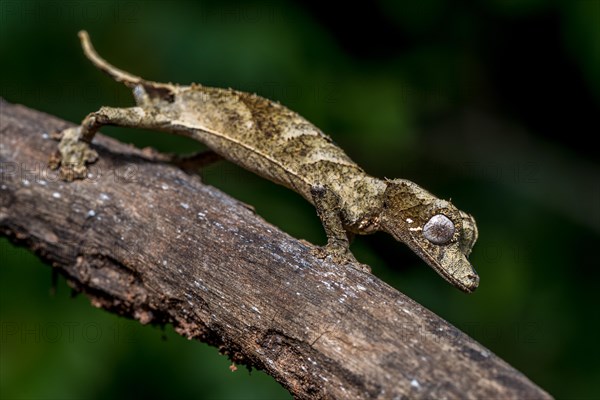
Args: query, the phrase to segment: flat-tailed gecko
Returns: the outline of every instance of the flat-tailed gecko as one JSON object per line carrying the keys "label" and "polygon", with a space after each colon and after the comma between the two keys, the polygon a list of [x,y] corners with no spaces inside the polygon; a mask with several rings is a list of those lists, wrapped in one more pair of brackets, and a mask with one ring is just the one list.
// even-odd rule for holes
{"label": "flat-tailed gecko", "polygon": [[379,179],[368,175],[356,164],[323,132],[298,114],[277,103],[256,95],[229,89],[212,88],[197,84],[186,86],[149,81],[121,70],[109,64],[96,53],[86,32],[82,30],[79,34],[85,54],[95,66],[131,89],[137,106],[128,108],[102,107],[86,116],[80,126],[62,131],[58,153],[51,158],[50,166],[61,169],[61,175],[68,180],[83,178],[87,175],[87,164],[95,162],[98,154],[89,146],[95,134],[104,125],[152,129],[189,137],[203,143],[216,154],[257,174],[296,191],[315,206],[328,238],[327,244],[316,252],[322,257],[331,256],[335,262],[348,262],[365,270],[369,268],[357,262],[349,249],[349,237],[355,234],[367,234],[383,230],[406,244],[446,280],[462,291],[471,292],[477,288],[480,279],[467,258],[478,236],[474,218],[447,201],[439,199],[413,182],[402,179]]}

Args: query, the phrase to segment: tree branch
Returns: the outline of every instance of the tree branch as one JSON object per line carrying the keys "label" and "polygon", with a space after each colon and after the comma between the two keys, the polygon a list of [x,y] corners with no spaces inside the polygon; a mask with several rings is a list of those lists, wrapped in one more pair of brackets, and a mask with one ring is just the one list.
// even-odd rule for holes
{"label": "tree branch", "polygon": [[298,398],[513,398],[546,399],[550,396],[484,347],[374,276],[313,257],[310,246],[274,228],[237,201],[172,166],[156,160],[152,152],[140,150],[100,135],[94,141],[101,158],[87,180],[64,183],[45,164],[57,145],[47,134],[71,125],[60,119],[0,100],[0,233],[32,250],[64,275],[72,287],[87,294],[95,305],[145,323],[173,324],[179,334],[216,345],[234,361],[266,371]]}

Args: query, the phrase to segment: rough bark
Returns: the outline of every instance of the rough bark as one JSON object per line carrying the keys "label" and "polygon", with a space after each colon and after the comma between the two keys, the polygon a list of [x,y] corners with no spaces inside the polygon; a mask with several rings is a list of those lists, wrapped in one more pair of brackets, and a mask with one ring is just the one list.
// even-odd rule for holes
{"label": "rough bark", "polygon": [[170,165],[156,160],[156,156],[100,135],[94,141],[100,157],[89,179],[68,183],[58,180],[56,174],[46,168],[46,161],[57,145],[47,134],[71,125],[54,117],[0,100],[0,159],[1,163],[0,233],[35,252],[62,274],[74,288],[87,294],[95,305],[146,323],[172,323],[179,334],[216,345],[235,362],[264,370],[300,399],[325,398],[509,398],[546,399],[549,395],[477,342],[372,275],[313,257],[311,245],[293,238],[270,225],[239,202]]}

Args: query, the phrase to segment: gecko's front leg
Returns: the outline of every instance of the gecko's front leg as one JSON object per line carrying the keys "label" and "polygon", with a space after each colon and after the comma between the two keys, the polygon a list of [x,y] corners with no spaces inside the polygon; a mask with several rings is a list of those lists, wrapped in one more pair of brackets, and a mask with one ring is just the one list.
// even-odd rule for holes
{"label": "gecko's front leg", "polygon": [[349,263],[363,271],[367,272],[371,272],[370,267],[357,261],[349,249],[350,243],[347,231],[344,228],[340,216],[341,206],[339,196],[326,186],[316,185],[311,188],[311,193],[318,215],[321,220],[327,236],[327,242],[326,246],[318,248],[316,252],[317,257],[324,258],[330,255],[335,263]]}
{"label": "gecko's front leg", "polygon": [[97,153],[90,148],[90,144],[97,131],[104,125],[113,125],[125,127],[150,128],[155,128],[157,124],[154,118],[148,118],[144,109],[140,107],[122,108],[103,107],[97,111],[89,114],[82,122],[80,126],[66,129],[60,133],[60,140],[57,153],[52,156],[48,165],[53,169],[60,168],[61,177],[66,180],[70,180],[85,178],[87,174],[87,165],[96,161],[98,157]]}

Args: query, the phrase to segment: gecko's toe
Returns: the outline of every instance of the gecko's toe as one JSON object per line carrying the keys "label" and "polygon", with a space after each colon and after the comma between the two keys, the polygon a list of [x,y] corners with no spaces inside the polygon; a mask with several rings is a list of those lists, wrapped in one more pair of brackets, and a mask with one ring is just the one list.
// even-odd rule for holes
{"label": "gecko's toe", "polygon": [[60,168],[60,175],[61,179],[69,182],[78,179],[83,179],[87,177],[88,169],[86,166],[62,165]]}
{"label": "gecko's toe", "polygon": [[[315,248],[311,249],[311,253],[316,257],[320,259],[324,259],[330,256],[330,252],[328,252],[325,246],[321,247],[313,247]],[[310,245],[312,244],[308,242],[307,242],[306,243]]]}
{"label": "gecko's toe", "polygon": [[58,141],[62,139],[63,133],[63,131],[55,130],[57,131],[54,131],[50,132],[50,139]]}
{"label": "gecko's toe", "polygon": [[56,150],[50,157],[48,161],[48,166],[51,170],[55,170],[59,168],[61,164],[61,155],[59,150]]}
{"label": "gecko's toe", "polygon": [[353,264],[353,267],[363,272],[371,274],[372,272],[371,268],[369,265],[358,262],[357,262]]}
{"label": "gecko's toe", "polygon": [[349,265],[358,270],[364,272],[371,273],[371,268],[367,265],[359,262],[349,250],[347,250],[331,246],[323,246],[321,247],[317,247],[312,250],[313,254],[318,258],[323,259],[330,258],[334,263],[344,265]]}
{"label": "gecko's toe", "polygon": [[335,255],[332,257],[334,262],[340,264],[349,265],[354,268],[362,272],[371,273],[371,269],[368,265],[361,263],[350,253],[346,255]]}

